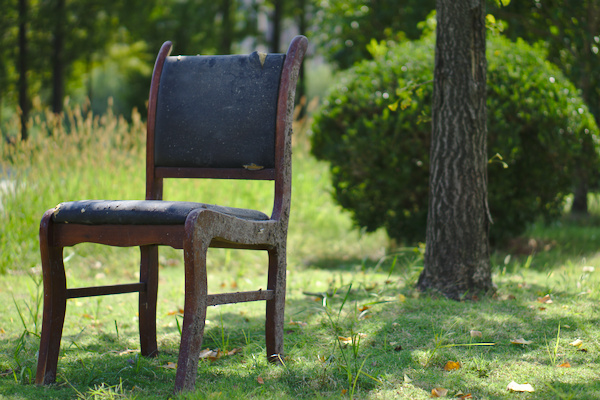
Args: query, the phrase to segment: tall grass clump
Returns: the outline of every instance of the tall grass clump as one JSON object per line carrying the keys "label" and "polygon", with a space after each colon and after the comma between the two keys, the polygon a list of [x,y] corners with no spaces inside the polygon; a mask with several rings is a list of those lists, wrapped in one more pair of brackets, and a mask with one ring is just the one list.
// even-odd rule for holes
{"label": "tall grass clump", "polygon": [[[0,252],[4,255],[0,260],[0,274],[29,270],[39,264],[38,238],[37,233],[41,217],[46,210],[61,202],[85,199],[143,199],[145,194],[145,123],[135,109],[129,118],[113,114],[110,107],[105,115],[94,115],[88,104],[72,105],[66,102],[64,115],[55,115],[49,110],[37,106],[29,123],[30,137],[25,141],[8,136],[19,129],[18,115],[1,132],[4,139],[0,145],[0,222]],[[348,216],[330,202],[329,175],[326,165],[317,161],[309,155],[306,127],[310,125],[309,116],[296,120],[294,143],[294,184],[289,238],[291,263],[298,265],[342,251],[350,257],[359,257],[363,245],[381,247],[386,243],[384,234],[362,239],[359,231],[353,230]],[[164,195],[164,199],[196,201],[238,207],[256,208],[270,215],[273,203],[272,183],[262,181],[192,180],[167,180]],[[81,251],[78,246],[68,252],[86,256],[85,245]],[[231,257],[220,251],[219,265]],[[165,258],[176,257],[171,249],[165,249]],[[333,238],[339,235],[349,239],[342,241]],[[103,254],[110,254],[115,250],[103,249]],[[252,255],[252,264],[259,260]]]}
{"label": "tall grass clump", "polygon": [[[40,218],[45,211],[60,202],[88,198],[131,198],[143,196],[143,170],[137,164],[142,155],[144,125],[137,111],[133,110],[130,123],[122,117],[116,116],[110,110],[104,116],[94,115],[86,104],[71,106],[67,103],[64,114],[56,115],[49,110],[37,109],[29,123],[31,133],[28,140],[23,141],[18,138],[5,139],[0,146],[1,161],[1,181],[0,234],[0,252],[4,255],[0,260],[0,274],[12,270],[26,270],[37,265],[39,257],[37,235]],[[10,132],[12,125],[19,123],[16,115],[13,122],[3,129]]]}

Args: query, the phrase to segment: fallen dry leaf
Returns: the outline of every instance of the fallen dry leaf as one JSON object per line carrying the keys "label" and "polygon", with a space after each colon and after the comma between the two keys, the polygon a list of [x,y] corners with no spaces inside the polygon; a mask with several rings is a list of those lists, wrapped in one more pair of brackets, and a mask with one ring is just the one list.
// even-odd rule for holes
{"label": "fallen dry leaf", "polygon": [[13,374],[13,370],[11,369],[7,369],[0,372],[0,377],[5,377]]}
{"label": "fallen dry leaf", "polygon": [[[348,337],[338,336],[338,341],[339,339],[341,343],[347,344],[351,344],[353,339],[353,337]],[[360,333],[355,336],[357,337],[363,338],[367,337],[367,335],[363,333]],[[355,339],[356,342],[359,339]]]}
{"label": "fallen dry leaf", "polygon": [[449,361],[448,361],[445,366],[444,369],[446,371],[450,371],[457,370],[461,368],[461,364],[459,362]]}
{"label": "fallen dry leaf", "polygon": [[172,362],[169,362],[165,365],[161,366],[161,368],[170,369],[177,369],[177,364]]}
{"label": "fallen dry leaf", "polygon": [[235,348],[231,350],[225,355],[230,356],[242,351],[242,348]]}
{"label": "fallen dry leaf", "polygon": [[210,349],[205,349],[201,350],[199,357],[201,359],[207,358],[208,357],[214,353],[216,354],[217,353]]}
{"label": "fallen dry leaf", "polygon": [[532,341],[526,340],[523,338],[518,338],[520,339],[515,339],[511,340],[511,344],[516,344],[527,345],[533,343]]}
{"label": "fallen dry leaf", "polygon": [[515,392],[533,392],[535,391],[533,387],[529,384],[528,383],[524,384],[519,384],[514,381],[511,381],[507,387],[507,390]]}
{"label": "fallen dry leaf", "polygon": [[546,296],[540,297],[536,300],[541,303],[549,304],[553,303],[553,302],[549,294],[544,295]]}
{"label": "fallen dry leaf", "polygon": [[436,398],[439,397],[444,397],[447,395],[448,391],[447,389],[441,388],[437,387],[439,388],[436,388],[432,389],[431,396]]}
{"label": "fallen dry leaf", "polygon": [[584,342],[580,339],[576,339],[576,340],[570,343],[569,344],[569,345],[577,347],[580,347],[583,343]]}
{"label": "fallen dry leaf", "polygon": [[347,393],[347,389],[342,389],[341,394],[344,395]]}
{"label": "fallen dry leaf", "polygon": [[460,392],[455,395],[455,398],[457,398],[461,400],[469,399],[473,399],[473,395],[472,397],[471,393],[464,394],[461,392]]}
{"label": "fallen dry leaf", "polygon": [[263,383],[264,385],[264,381],[262,377],[258,376],[257,378],[257,382],[262,385]]}
{"label": "fallen dry leaf", "polygon": [[483,336],[481,331],[473,330],[470,331],[470,336],[473,338],[479,337],[480,339]]}
{"label": "fallen dry leaf", "polygon": [[562,364],[558,365],[558,367],[569,368],[571,368],[571,366],[569,362],[567,361],[563,362]]}
{"label": "fallen dry leaf", "polygon": [[303,327],[309,325],[305,322],[300,321],[296,321],[290,320],[289,324],[292,325],[297,325]]}

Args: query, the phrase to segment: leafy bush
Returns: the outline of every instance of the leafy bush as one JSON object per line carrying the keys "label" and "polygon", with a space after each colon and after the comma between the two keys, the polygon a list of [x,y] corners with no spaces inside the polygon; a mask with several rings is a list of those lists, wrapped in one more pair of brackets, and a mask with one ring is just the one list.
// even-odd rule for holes
{"label": "leafy bush", "polygon": [[[424,240],[428,202],[429,152],[431,125],[430,121],[433,85],[434,38],[430,35],[416,42],[378,44],[372,41],[370,48],[375,60],[362,62],[342,73],[315,117],[312,140],[312,151],[317,158],[329,161],[336,198],[340,205],[352,212],[355,223],[371,231],[383,226],[392,238],[411,241]],[[540,216],[550,220],[560,215],[566,195],[572,190],[575,171],[598,171],[598,128],[575,88],[563,75],[557,67],[545,61],[543,50],[520,41],[515,43],[499,36],[488,39],[488,106],[489,202],[494,222],[491,233],[493,241],[521,233],[527,224]]]}

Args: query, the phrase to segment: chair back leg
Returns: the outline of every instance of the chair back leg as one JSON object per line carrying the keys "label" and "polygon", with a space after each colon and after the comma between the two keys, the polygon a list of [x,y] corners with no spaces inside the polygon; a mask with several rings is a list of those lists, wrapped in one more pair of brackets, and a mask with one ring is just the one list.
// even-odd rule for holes
{"label": "chair back leg", "polygon": [[51,215],[46,214],[42,220],[40,228],[40,249],[43,274],[44,296],[43,316],[41,336],[36,377],[36,384],[49,384],[55,382],[56,378],[58,357],[65,316],[67,295],[66,288],[66,280],[63,259],[63,247],[49,247],[49,241],[51,229]]}
{"label": "chair back leg", "polygon": [[272,362],[280,362],[280,357],[283,352],[283,336],[286,283],[286,252],[284,246],[279,246],[269,251],[268,283],[267,288],[274,291],[274,299],[266,301],[266,314],[265,331],[267,359]]}
{"label": "chair back leg", "polygon": [[141,355],[148,357],[154,357],[158,355],[158,350],[156,336],[156,316],[159,272],[158,263],[158,246],[154,245],[140,246],[141,257],[140,266],[140,282],[145,282],[145,289],[140,292],[139,297],[139,330]]}

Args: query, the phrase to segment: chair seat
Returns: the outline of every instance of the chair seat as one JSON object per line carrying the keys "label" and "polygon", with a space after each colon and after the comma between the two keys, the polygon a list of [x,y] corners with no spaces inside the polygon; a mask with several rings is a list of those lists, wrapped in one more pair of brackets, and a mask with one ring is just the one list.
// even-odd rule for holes
{"label": "chair seat", "polygon": [[149,200],[84,200],[60,203],[56,206],[53,215],[53,221],[57,223],[70,223],[92,225],[173,225],[184,224],[187,217],[191,211],[198,209],[206,209],[243,219],[256,221],[269,220],[268,216],[260,211],[220,206],[202,203],[175,201]]}

